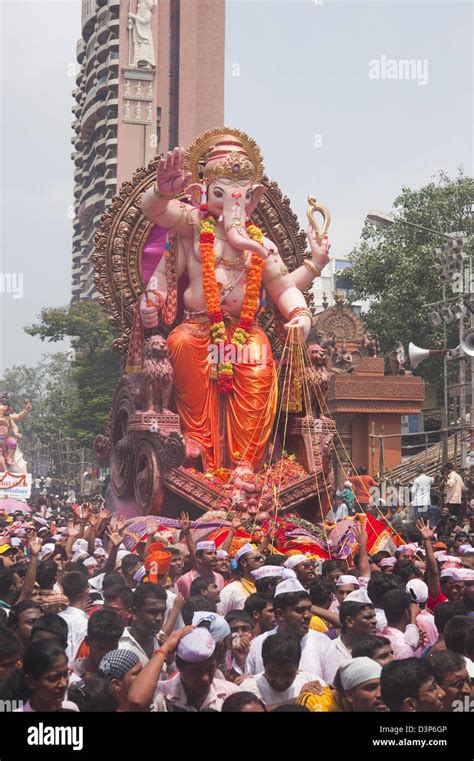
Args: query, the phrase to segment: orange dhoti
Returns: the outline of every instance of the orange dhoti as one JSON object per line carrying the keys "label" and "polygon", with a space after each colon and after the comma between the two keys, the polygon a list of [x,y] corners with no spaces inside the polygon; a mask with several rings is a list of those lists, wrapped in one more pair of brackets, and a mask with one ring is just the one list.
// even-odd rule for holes
{"label": "orange dhoti", "polygon": [[[216,366],[208,320],[189,320],[176,327],[168,337],[171,362],[173,366],[175,399],[184,434],[201,445],[204,450],[207,470],[230,465],[242,460],[249,461],[256,468],[261,464],[272,428],[275,416],[278,394],[276,376],[270,344],[264,332],[255,325],[249,332],[249,339],[238,355],[233,367],[233,389],[228,395],[217,392]],[[226,328],[230,340],[236,326],[236,321]]]}

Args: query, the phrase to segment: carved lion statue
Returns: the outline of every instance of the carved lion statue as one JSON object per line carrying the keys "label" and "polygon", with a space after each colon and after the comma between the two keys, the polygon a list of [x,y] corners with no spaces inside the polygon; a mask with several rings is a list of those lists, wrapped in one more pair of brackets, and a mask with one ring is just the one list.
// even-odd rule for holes
{"label": "carved lion statue", "polygon": [[145,340],[143,347],[143,382],[141,395],[143,409],[149,412],[168,414],[174,414],[169,410],[173,385],[173,370],[169,358],[169,352],[166,339],[159,335],[155,335]]}

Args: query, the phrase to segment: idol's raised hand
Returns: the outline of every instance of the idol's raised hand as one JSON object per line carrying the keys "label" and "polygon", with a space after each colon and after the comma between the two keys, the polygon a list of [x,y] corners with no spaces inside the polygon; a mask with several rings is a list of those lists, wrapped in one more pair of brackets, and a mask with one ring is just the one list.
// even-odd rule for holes
{"label": "idol's raised hand", "polygon": [[311,252],[311,258],[315,265],[321,270],[329,263],[330,259],[329,253],[331,245],[327,235],[324,236],[321,244],[318,243],[316,231],[310,226],[308,226],[307,233],[308,242]]}
{"label": "idol's raised hand", "polygon": [[192,174],[184,172],[185,149],[181,147],[168,152],[166,156],[159,161],[157,172],[157,187],[159,192],[162,196],[171,198],[175,197],[187,187],[192,182]]}

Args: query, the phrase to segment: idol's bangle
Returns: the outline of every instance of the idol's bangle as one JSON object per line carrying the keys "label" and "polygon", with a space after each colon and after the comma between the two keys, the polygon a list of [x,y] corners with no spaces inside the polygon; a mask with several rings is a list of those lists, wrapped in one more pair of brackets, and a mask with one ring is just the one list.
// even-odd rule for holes
{"label": "idol's bangle", "polygon": [[155,182],[152,187],[153,187],[153,192],[155,196],[156,197],[160,199],[167,200],[171,200],[175,199],[179,196],[179,192],[178,194],[174,194],[168,195],[162,193],[159,189],[156,182]]}
{"label": "idol's bangle", "polygon": [[313,316],[310,310],[306,307],[295,307],[289,314],[289,320],[299,316],[305,316],[312,320]]}
{"label": "idol's bangle", "polygon": [[322,271],[311,259],[306,259],[303,261],[303,265],[307,267],[316,276],[320,276]]}

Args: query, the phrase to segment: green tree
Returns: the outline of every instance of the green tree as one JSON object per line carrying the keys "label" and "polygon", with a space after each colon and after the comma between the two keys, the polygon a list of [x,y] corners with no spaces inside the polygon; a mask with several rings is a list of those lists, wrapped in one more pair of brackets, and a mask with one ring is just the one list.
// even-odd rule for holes
{"label": "green tree", "polygon": [[91,447],[96,435],[103,432],[117,382],[119,378],[121,365],[120,356],[112,350],[112,344],[117,334],[109,325],[100,305],[96,302],[83,300],[76,302],[69,307],[43,309],[40,315],[40,322],[24,329],[30,335],[39,336],[42,341],[56,342],[70,336],[74,347],[71,358],[71,369],[75,387],[75,392],[68,405],[64,418],[68,435],[75,438],[83,445]]}
{"label": "green tree", "polygon": [[32,403],[32,410],[26,418],[18,424],[23,440],[32,445],[37,442],[48,444],[57,440],[58,436],[68,435],[67,411],[70,405],[75,403],[76,391],[76,384],[73,371],[67,353],[56,353],[49,355],[44,355],[36,367],[15,366],[6,370],[0,379],[0,389],[9,393],[11,407],[16,412],[22,411],[26,398]]}
{"label": "green tree", "polygon": [[[442,300],[442,281],[433,268],[436,259],[432,250],[443,243],[443,239],[428,232],[397,223],[385,229],[376,229],[367,223],[362,232],[361,241],[350,254],[352,268],[343,272],[354,282],[350,301],[367,300],[370,306],[363,316],[368,329],[379,334],[382,352],[386,355],[395,348],[400,339],[406,348],[410,341],[427,348],[443,347],[443,327],[433,327],[422,305]],[[430,183],[418,190],[403,187],[401,193],[394,201],[392,213],[395,217],[445,233],[469,238],[472,234],[472,219],[471,208],[474,192],[474,180],[465,176],[460,168],[456,177],[451,180],[445,172],[438,173]],[[435,382],[440,378],[440,361],[433,359],[422,364],[417,372],[428,381]],[[448,323],[448,347],[458,345],[457,322]],[[452,295],[448,287],[448,296]]]}

